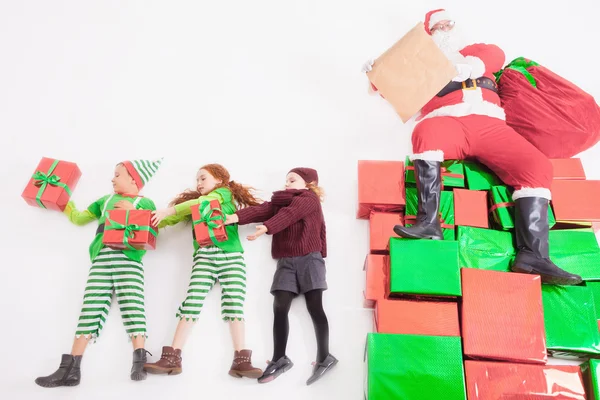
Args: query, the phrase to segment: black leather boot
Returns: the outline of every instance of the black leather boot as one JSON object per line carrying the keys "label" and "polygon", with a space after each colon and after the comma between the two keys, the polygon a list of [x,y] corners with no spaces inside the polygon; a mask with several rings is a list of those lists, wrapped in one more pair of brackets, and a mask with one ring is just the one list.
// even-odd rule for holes
{"label": "black leather boot", "polygon": [[133,355],[133,362],[131,370],[131,380],[137,381],[141,381],[147,379],[147,373],[144,369],[144,365],[147,363],[147,359],[146,355],[147,351],[143,348],[134,350]]}
{"label": "black leather boot", "polygon": [[62,386],[75,386],[79,385],[81,377],[80,368],[82,356],[73,356],[69,354],[63,354],[62,357],[61,363],[57,371],[50,375],[45,377],[38,377],[35,381],[35,383],[42,387],[51,388]]}
{"label": "black leather boot", "polygon": [[410,227],[404,227],[400,225],[396,225],[393,229],[398,236],[406,238],[443,240],[443,235],[441,225],[438,218],[441,192],[441,163],[436,161],[414,160],[414,168],[418,199],[418,211],[415,224]]}
{"label": "black leather boot", "polygon": [[576,285],[582,282],[582,277],[562,270],[549,259],[549,245],[548,200],[540,197],[526,197],[515,200],[515,225],[516,241],[518,252],[515,260],[510,269],[514,272],[536,274],[540,275],[543,283],[563,285]]}

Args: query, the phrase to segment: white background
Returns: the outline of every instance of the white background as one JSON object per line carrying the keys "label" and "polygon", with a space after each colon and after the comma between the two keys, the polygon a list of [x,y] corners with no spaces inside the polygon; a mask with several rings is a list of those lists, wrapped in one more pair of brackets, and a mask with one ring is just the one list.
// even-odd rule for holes
{"label": "white background", "polygon": [[[409,151],[409,134],[386,101],[367,93],[367,80],[360,70],[365,59],[378,55],[419,21],[429,9],[448,6],[450,2],[382,0],[222,1],[84,1],[2,0],[0,4],[0,142],[3,158],[1,173],[2,201],[0,317],[0,399],[64,398],[191,398],[306,399],[362,399],[364,334],[371,329],[371,312],[362,309],[363,261],[368,249],[368,222],[355,220],[357,159],[403,159]],[[313,386],[305,386],[316,351],[313,329],[302,299],[295,302],[291,311],[288,353],[296,367],[273,382],[262,386],[251,380],[235,380],[227,375],[232,353],[228,329],[219,319],[219,295],[213,292],[183,354],[184,373],[176,377],[151,376],[143,383],[130,382],[131,348],[124,333],[117,306],[113,308],[101,338],[84,356],[82,384],[78,388],[49,390],[35,386],[34,378],[54,372],[64,351],[69,353],[89,265],[87,247],[94,235],[95,223],[82,228],[71,225],[62,214],[29,207],[19,196],[42,155],[77,162],[84,174],[72,198],[81,209],[109,191],[114,165],[123,159],[165,157],[164,166],[142,192],[162,208],[176,194],[193,184],[196,170],[207,162],[220,162],[228,168],[234,179],[260,188],[265,198],[283,185],[286,172],[297,165],[317,168],[328,195],[324,207],[328,230],[329,256],[327,260],[329,286],[324,302],[331,329],[331,351],[341,361],[331,374]],[[522,54],[539,62],[600,97],[600,77],[597,72],[598,0],[574,0],[551,7],[544,1],[452,2],[457,21],[473,40],[496,43],[505,49],[508,61]],[[192,250],[190,227],[179,226],[160,236],[159,248],[145,257],[149,350],[159,357],[161,345],[170,344],[176,323],[175,314],[188,283]],[[254,350],[254,363],[262,367],[272,353],[270,284],[275,263],[270,257],[270,238],[264,237],[256,243],[243,242],[250,274],[246,307],[248,347]],[[589,179],[600,179],[599,146],[581,155]],[[245,227],[239,231],[244,237],[254,228]]]}

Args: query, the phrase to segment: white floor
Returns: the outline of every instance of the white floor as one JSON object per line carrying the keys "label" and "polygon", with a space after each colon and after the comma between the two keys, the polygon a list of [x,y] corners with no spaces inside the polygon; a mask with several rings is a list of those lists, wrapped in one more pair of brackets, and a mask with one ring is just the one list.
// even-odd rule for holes
{"label": "white floor", "polygon": [[[0,370],[0,398],[4,399],[211,398],[356,399],[362,399],[364,339],[371,326],[371,311],[362,309],[363,261],[368,249],[368,222],[355,220],[357,159],[403,159],[410,150],[409,133],[384,99],[367,94],[367,79],[359,70],[366,58],[377,56],[432,9],[446,5],[442,2],[308,0],[299,2],[269,0],[220,2],[25,0],[0,2],[0,142],[4,167],[0,169],[3,227],[0,238],[3,259],[0,294],[2,360]],[[62,352],[69,352],[89,264],[87,250],[96,226],[73,227],[62,215],[26,206],[19,195],[42,155],[78,162],[84,174],[73,198],[81,209],[108,192],[114,165],[122,159],[165,156],[164,167],[143,192],[162,207],[178,192],[191,185],[200,165],[218,161],[228,167],[234,179],[261,189],[264,197],[281,187],[287,170],[298,165],[317,167],[328,196],[324,205],[329,239],[328,275],[330,290],[326,292],[325,305],[331,328],[331,350],[341,361],[327,378],[310,387],[305,386],[316,350],[312,326],[301,299],[294,304],[290,318],[291,330],[288,353],[296,365],[290,372],[268,385],[231,379],[227,374],[232,352],[226,325],[218,319],[219,294],[213,293],[184,353],[184,373],[176,377],[151,377],[141,384],[128,381],[131,352],[115,307],[101,338],[84,356],[82,384],[78,388],[47,390],[37,387],[32,380],[56,369]],[[573,0],[564,10],[536,1],[452,5],[458,21],[477,40],[494,42],[506,49],[507,61],[522,55],[531,57],[599,96],[598,55],[584,44],[586,30],[597,25],[598,1]],[[161,346],[170,342],[176,322],[174,314],[188,283],[192,246],[189,227],[180,226],[161,235],[158,249],[145,257],[149,338],[147,347],[158,358]],[[268,291],[275,264],[269,255],[270,238],[251,243],[244,240],[249,273],[247,341],[258,366],[271,356],[271,296]],[[582,155],[588,179],[600,179],[599,146]],[[247,226],[239,232],[244,236],[253,230]]]}

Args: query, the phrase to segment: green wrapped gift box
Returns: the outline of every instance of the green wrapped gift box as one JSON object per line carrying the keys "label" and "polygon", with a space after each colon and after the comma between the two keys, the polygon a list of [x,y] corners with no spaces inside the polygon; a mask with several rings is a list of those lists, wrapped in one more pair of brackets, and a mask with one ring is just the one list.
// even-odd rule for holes
{"label": "green wrapped gift box", "polygon": [[600,328],[600,282],[586,282],[586,287],[587,287],[591,290],[594,300],[595,309],[596,313],[596,320],[598,320],[599,326],[599,330]]}
{"label": "green wrapped gift box", "polygon": [[365,358],[365,381],[364,386],[365,400],[466,400],[461,338],[436,336],[369,333],[367,339]]}
{"label": "green wrapped gift box", "polygon": [[[512,189],[510,189],[506,186],[493,186],[490,191],[491,203],[492,205],[491,209],[492,219],[497,227],[502,230],[507,230],[514,229],[514,204],[512,200]],[[551,207],[548,207],[548,217],[549,227],[552,228],[556,223],[555,217]]]}
{"label": "green wrapped gift box", "polygon": [[439,297],[455,297],[461,295],[460,271],[458,260],[458,245],[457,241],[433,240],[416,240],[396,238],[390,238],[390,293],[394,295],[417,295]]}
{"label": "green wrapped gift box", "polygon": [[572,286],[542,285],[542,295],[546,336],[546,346],[550,353],[558,357],[563,356],[585,356],[585,354],[600,355],[600,333],[597,324],[595,306],[592,291],[587,286]]}
{"label": "green wrapped gift box", "polygon": [[508,272],[516,254],[514,243],[514,233],[481,228],[458,226],[458,235],[459,263],[460,267],[502,271]]}
{"label": "green wrapped gift box", "polygon": [[[457,160],[447,160],[441,163],[442,181],[443,187],[454,187],[465,188],[465,173],[463,161]],[[405,187],[415,187],[416,181],[415,182],[414,166],[413,162],[406,156],[405,167]]]}
{"label": "green wrapped gift box", "polygon": [[490,190],[494,186],[503,185],[503,182],[487,167],[475,161],[465,161],[464,166],[467,184],[467,188],[471,190]]}
{"label": "green wrapped gift box", "polygon": [[581,366],[587,396],[587,400],[600,400],[600,360],[592,359]]}
{"label": "green wrapped gift box", "polygon": [[[440,216],[440,220],[443,230],[444,240],[456,240],[454,220],[454,193],[450,191],[442,191],[440,199],[440,205],[439,210]],[[418,210],[418,203],[417,188],[406,188],[405,199],[406,197],[405,220],[405,226],[408,227],[415,223]]]}
{"label": "green wrapped gift box", "polygon": [[592,229],[568,229],[550,231],[549,236],[549,240],[550,258],[556,265],[563,269],[572,273],[580,275],[586,281],[600,280],[600,248],[596,237]]}

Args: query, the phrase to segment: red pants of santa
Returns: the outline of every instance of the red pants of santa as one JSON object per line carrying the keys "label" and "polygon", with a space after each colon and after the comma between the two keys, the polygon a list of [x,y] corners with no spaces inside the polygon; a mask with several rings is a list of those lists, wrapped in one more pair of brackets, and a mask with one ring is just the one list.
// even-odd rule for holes
{"label": "red pants of santa", "polygon": [[552,166],[548,158],[529,142],[500,119],[482,115],[469,115],[461,117],[451,117],[445,116],[426,118],[417,124],[412,135],[413,155],[411,159],[419,159],[433,161],[442,161],[446,159],[475,159],[490,168],[505,184],[514,187],[513,200],[523,197],[541,197],[551,200],[550,186],[552,178]]}

